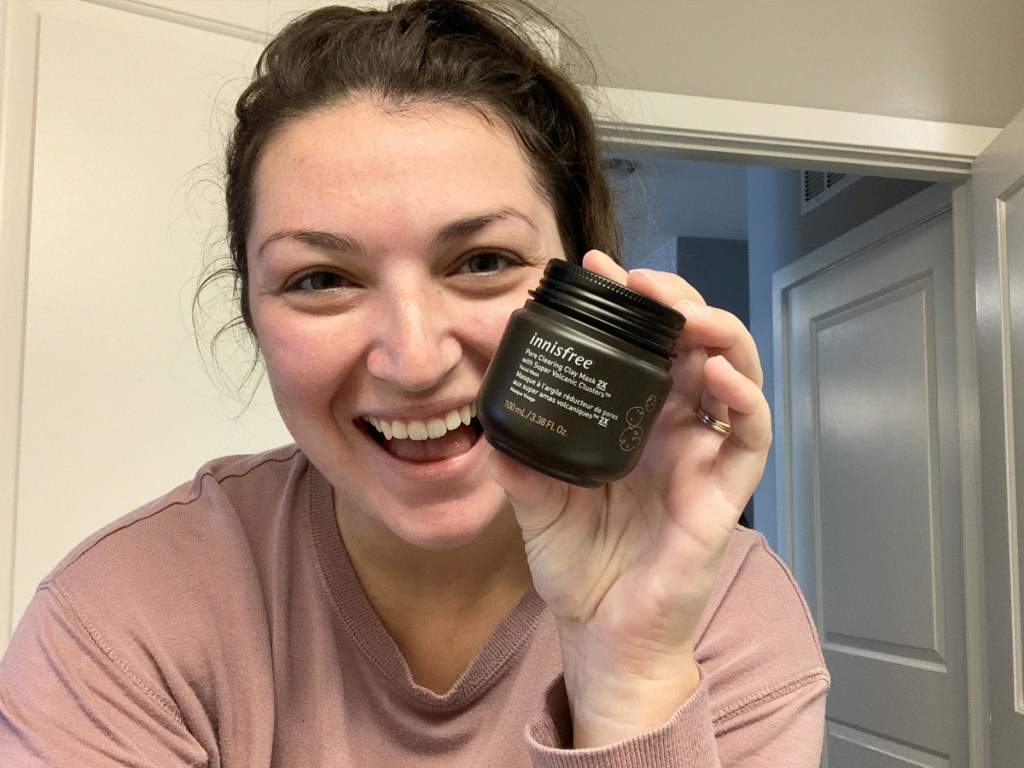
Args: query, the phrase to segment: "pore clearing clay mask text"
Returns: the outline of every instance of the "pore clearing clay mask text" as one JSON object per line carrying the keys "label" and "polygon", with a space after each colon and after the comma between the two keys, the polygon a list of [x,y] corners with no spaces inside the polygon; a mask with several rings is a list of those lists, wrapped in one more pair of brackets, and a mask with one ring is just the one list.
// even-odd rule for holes
{"label": "pore clearing clay mask text", "polygon": [[625,476],[635,465],[671,385],[669,372],[674,344],[685,320],[680,313],[650,298],[567,261],[553,260],[546,266],[544,277],[523,308],[513,313],[482,384],[477,401],[477,414],[489,442],[497,449],[544,474],[589,488]]}

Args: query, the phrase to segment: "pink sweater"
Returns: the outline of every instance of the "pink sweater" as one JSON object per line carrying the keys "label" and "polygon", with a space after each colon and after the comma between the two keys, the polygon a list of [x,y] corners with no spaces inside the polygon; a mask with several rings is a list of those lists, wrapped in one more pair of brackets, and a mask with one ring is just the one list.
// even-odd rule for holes
{"label": "pink sweater", "polygon": [[194,480],[106,528],[79,546],[42,582],[0,665],[0,766],[37,766],[220,766],[227,768],[314,766],[633,766],[810,768],[818,765],[828,679],[809,614],[791,576],[757,533],[736,529],[707,610],[698,649],[702,685],[665,726],[650,734],[602,749],[574,751],[554,622],[533,590],[512,611],[449,692],[439,696],[414,684],[395,644],[371,609],[349,562],[334,520],[330,485],[293,445],[257,456],[218,460],[201,469]]}

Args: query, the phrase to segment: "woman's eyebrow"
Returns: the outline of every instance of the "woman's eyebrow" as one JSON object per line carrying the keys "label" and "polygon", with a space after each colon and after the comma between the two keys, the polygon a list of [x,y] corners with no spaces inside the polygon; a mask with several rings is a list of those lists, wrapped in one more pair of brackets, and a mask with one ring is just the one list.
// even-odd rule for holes
{"label": "woman's eyebrow", "polygon": [[529,225],[532,229],[537,230],[537,225],[530,217],[514,208],[504,208],[497,211],[453,220],[440,227],[433,238],[435,245],[471,236],[496,221],[511,219],[518,219]]}
{"label": "woman's eyebrow", "polygon": [[[280,230],[268,236],[258,249],[257,256],[261,256],[269,245],[280,240],[291,239],[325,251],[362,254],[366,251],[364,245],[356,238],[344,234],[315,230]],[[510,219],[517,219],[523,221],[533,229],[539,229],[530,217],[514,208],[504,208],[496,211],[457,219],[447,223],[438,229],[433,238],[435,245],[471,236],[494,222]]]}
{"label": "woman's eyebrow", "polygon": [[285,239],[292,239],[322,250],[329,251],[351,253],[362,253],[366,251],[361,241],[347,235],[315,230],[281,230],[271,234],[261,245],[257,255],[261,256],[267,246],[277,241]]}

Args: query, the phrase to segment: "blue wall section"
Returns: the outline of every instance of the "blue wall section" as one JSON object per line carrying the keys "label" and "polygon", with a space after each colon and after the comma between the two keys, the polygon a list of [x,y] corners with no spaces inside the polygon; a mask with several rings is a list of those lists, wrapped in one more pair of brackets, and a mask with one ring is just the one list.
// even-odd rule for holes
{"label": "blue wall section", "polygon": [[[774,403],[773,368],[773,330],[771,285],[772,273],[801,256],[799,230],[800,208],[800,171],[750,167],[747,174],[748,192],[749,279],[750,327],[760,354],[765,378],[764,391],[770,405]],[[754,494],[754,527],[764,534],[773,548],[777,548],[777,521],[776,510],[775,455],[773,450],[769,455],[764,477]]]}
{"label": "blue wall section", "polygon": [[676,241],[676,271],[698,290],[709,305],[719,307],[733,313],[749,327],[748,243],[744,240],[679,237]]}

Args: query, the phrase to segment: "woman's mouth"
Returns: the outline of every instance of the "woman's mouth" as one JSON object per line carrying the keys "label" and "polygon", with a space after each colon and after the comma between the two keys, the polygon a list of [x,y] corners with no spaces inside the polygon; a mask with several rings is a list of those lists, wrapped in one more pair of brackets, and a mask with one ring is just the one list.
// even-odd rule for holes
{"label": "woman's mouth", "polygon": [[482,429],[477,421],[475,404],[468,404],[424,420],[386,419],[374,416],[364,417],[370,436],[390,454],[402,460],[421,463],[442,461],[470,450],[481,435]]}

